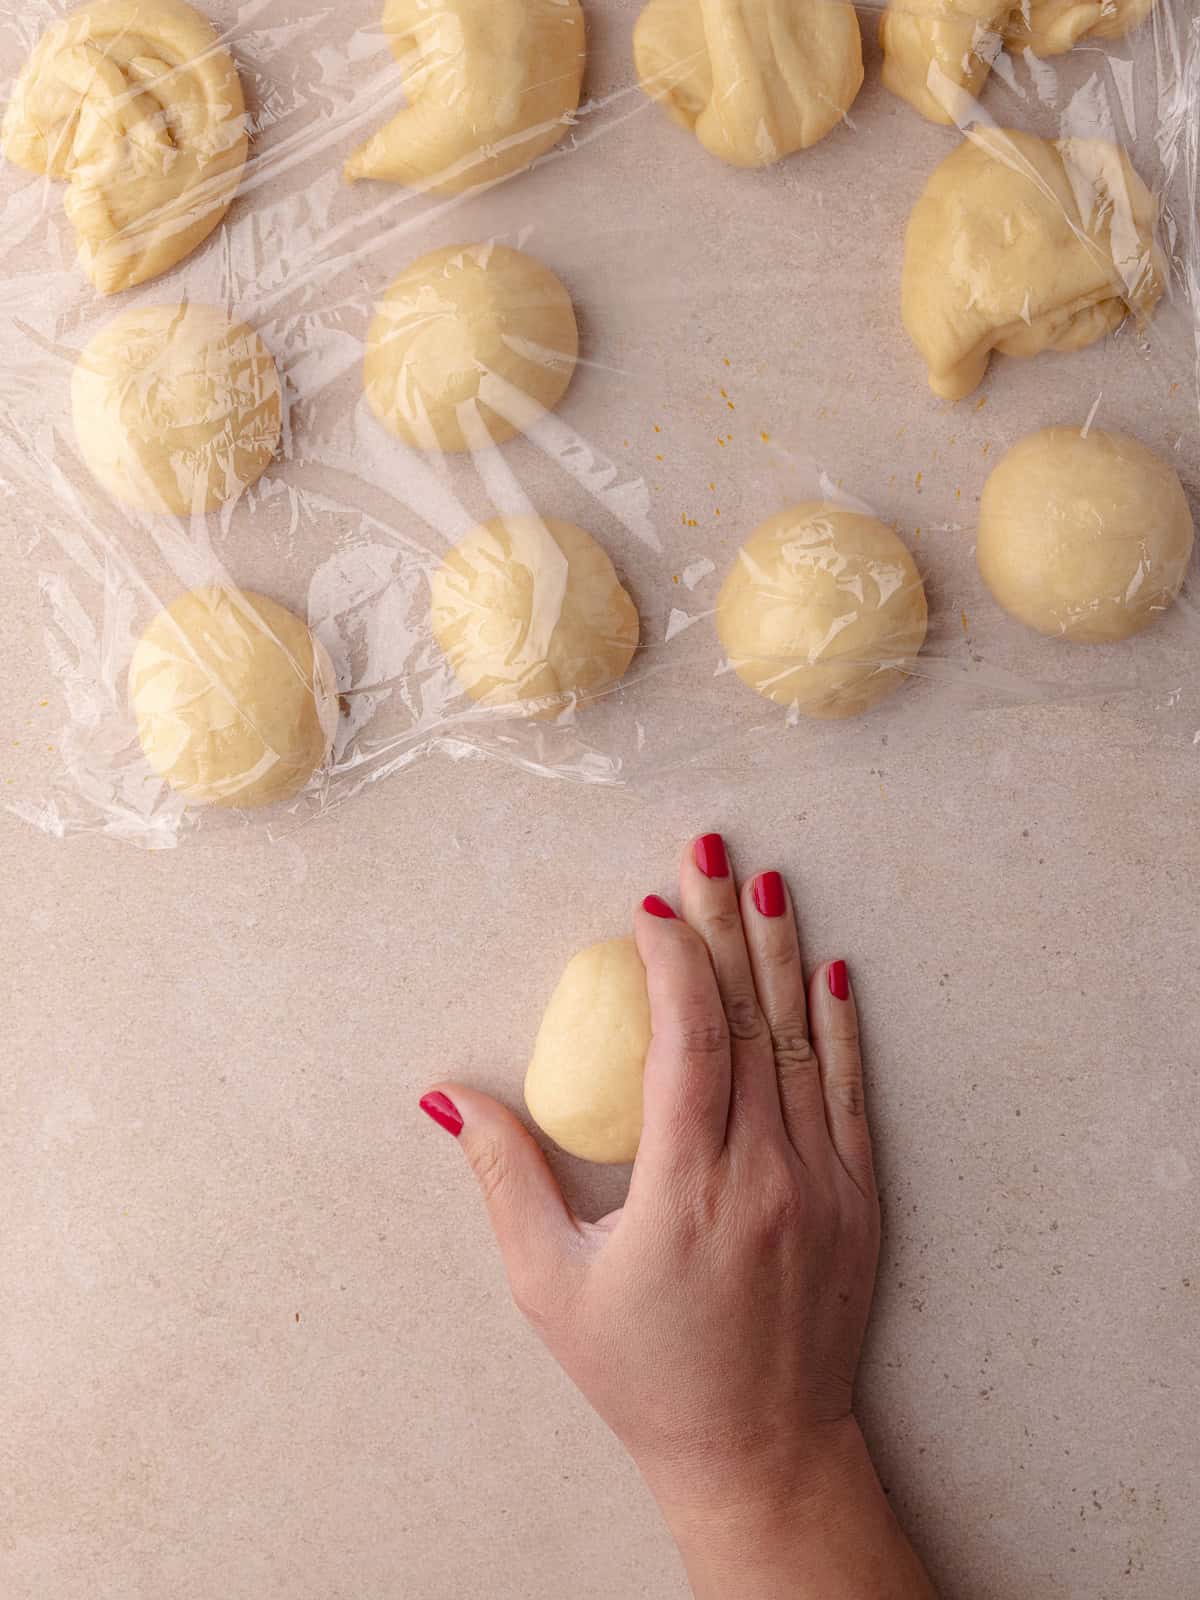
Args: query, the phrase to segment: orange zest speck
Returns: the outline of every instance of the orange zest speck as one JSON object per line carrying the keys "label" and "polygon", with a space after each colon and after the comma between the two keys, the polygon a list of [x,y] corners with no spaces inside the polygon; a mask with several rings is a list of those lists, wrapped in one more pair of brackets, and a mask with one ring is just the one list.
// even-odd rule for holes
{"label": "orange zest speck", "polygon": [[978,412],[985,408],[988,402],[987,395],[980,397],[974,409]]}
{"label": "orange zest speck", "polygon": [[961,613],[961,620],[964,633],[969,633],[969,624],[967,615],[964,609]]}
{"label": "orange zest speck", "polygon": [[760,436],[763,443],[769,443],[771,438],[770,434],[766,431],[761,431]]}

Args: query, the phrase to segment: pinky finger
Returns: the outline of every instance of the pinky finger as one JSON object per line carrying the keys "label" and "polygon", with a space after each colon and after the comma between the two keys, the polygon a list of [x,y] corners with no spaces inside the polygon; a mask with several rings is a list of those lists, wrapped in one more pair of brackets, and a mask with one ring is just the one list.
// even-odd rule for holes
{"label": "pinky finger", "polygon": [[849,1177],[866,1196],[875,1193],[875,1174],[870,1129],[866,1113],[864,1079],[856,1004],[845,963],[839,961],[821,966],[812,977],[810,992],[810,1013],[813,1044],[819,1060],[827,1123],[834,1148]]}

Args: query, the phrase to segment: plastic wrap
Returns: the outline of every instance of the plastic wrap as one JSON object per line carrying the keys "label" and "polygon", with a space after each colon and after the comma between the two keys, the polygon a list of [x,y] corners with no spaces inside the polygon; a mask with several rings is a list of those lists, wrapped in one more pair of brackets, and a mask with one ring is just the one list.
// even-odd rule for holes
{"label": "plastic wrap", "polygon": [[[203,21],[177,0],[109,0],[73,9],[35,0],[0,21],[6,157],[0,169],[0,491],[12,606],[43,609],[45,673],[17,664],[51,703],[53,761],[28,764],[13,740],[0,799],[52,833],[97,829],[153,847],[242,809],[275,830],[323,811],[434,751],[500,759],[555,778],[613,784],[658,774],[756,738],[790,766],[860,758],[983,706],[1094,697],[1165,738],[1200,741],[1197,609],[1188,588],[1131,639],[1100,645],[1034,631],[998,606],[974,559],[980,500],[991,468],[1025,435],[1055,425],[1133,435],[1197,490],[1200,26],[1186,0],[1019,8],[913,0],[881,12],[810,0],[569,0],[387,0],[305,10],[283,0],[207,1]],[[735,568],[756,587],[753,648],[717,611]],[[781,568],[742,547],[791,511]],[[894,529],[903,548],[838,544],[842,526]],[[962,174],[928,198],[935,171],[961,150]]]}

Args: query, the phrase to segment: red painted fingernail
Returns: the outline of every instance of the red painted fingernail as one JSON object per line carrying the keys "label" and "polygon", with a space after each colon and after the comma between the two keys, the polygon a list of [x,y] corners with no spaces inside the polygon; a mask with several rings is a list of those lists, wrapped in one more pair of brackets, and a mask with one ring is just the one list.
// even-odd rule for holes
{"label": "red painted fingernail", "polygon": [[849,985],[847,964],[840,960],[832,963],[828,970],[828,981],[830,992],[835,999],[842,1002],[848,1001],[849,995]]}
{"label": "red painted fingernail", "polygon": [[643,901],[643,908],[647,913],[664,920],[676,920],[676,914],[669,904],[656,895],[650,895]]}
{"label": "red painted fingernail", "polygon": [[700,871],[709,879],[727,879],[730,875],[729,863],[725,846],[722,837],[718,834],[709,834],[696,840],[693,847],[694,858]]}
{"label": "red painted fingernail", "polygon": [[753,898],[758,911],[764,916],[772,919],[782,917],[785,913],[787,906],[786,894],[782,877],[778,872],[768,872],[757,878],[753,888]]}
{"label": "red painted fingernail", "polygon": [[441,1092],[433,1092],[423,1097],[419,1103],[422,1110],[436,1123],[456,1138],[461,1134],[463,1127],[463,1119],[451,1100]]}

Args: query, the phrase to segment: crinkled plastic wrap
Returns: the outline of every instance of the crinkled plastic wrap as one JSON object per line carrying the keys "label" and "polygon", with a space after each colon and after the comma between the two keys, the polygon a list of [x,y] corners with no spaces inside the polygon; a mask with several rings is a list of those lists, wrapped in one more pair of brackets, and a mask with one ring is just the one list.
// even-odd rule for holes
{"label": "crinkled plastic wrap", "polygon": [[[315,9],[280,0],[98,0],[78,8],[31,0],[0,20],[6,104],[0,184],[0,473],[10,608],[43,610],[45,662],[10,672],[51,705],[53,761],[33,767],[10,739],[3,802],[46,831],[100,830],[153,847],[234,813],[276,830],[354,797],[434,751],[504,760],[553,778],[618,785],[757,741],[789,767],[854,759],[992,705],[1094,698],[1163,737],[1200,742],[1199,637],[1187,500],[1198,487],[1200,24],[1187,0],[916,1],[856,12],[828,0],[355,0]],[[1070,554],[1091,521],[1105,537],[1099,578]],[[984,497],[992,469],[1029,435],[1060,430],[1013,462]]]}

